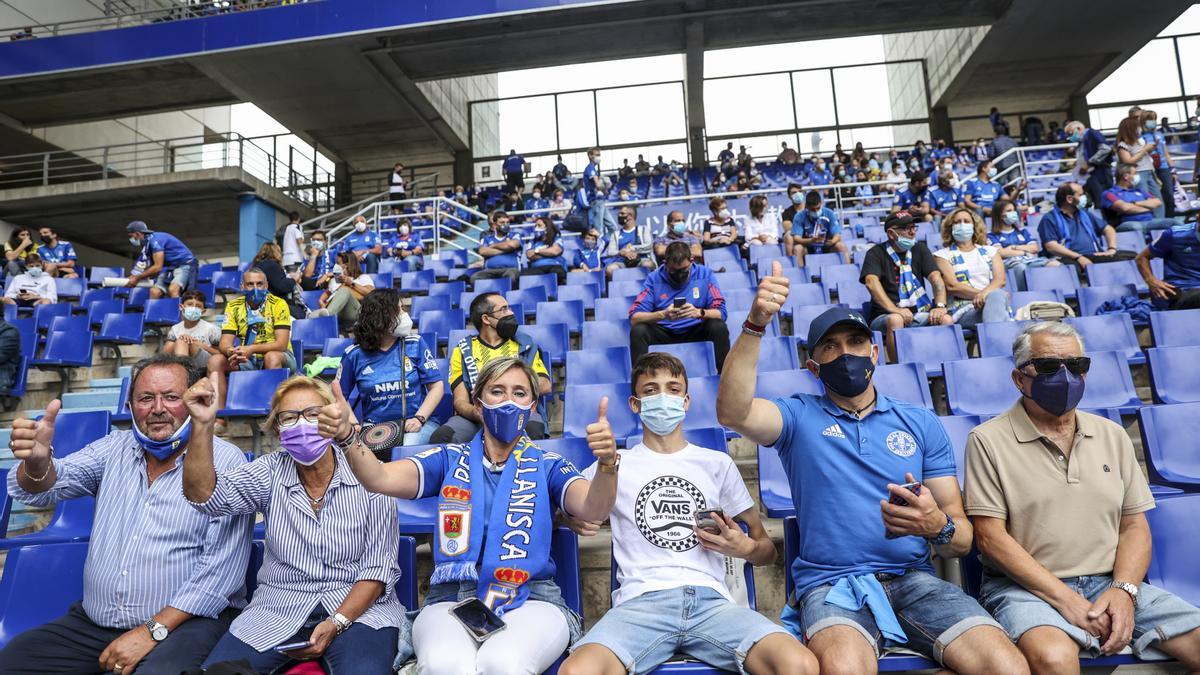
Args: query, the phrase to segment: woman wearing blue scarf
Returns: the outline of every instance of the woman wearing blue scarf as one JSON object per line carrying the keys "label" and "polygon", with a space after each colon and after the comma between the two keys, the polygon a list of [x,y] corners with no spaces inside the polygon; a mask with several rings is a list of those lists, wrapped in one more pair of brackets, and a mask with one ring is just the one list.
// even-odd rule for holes
{"label": "woman wearing blue scarf", "polygon": [[[336,383],[333,390],[339,402],[338,415],[321,415],[322,432],[347,440],[345,454],[358,479],[368,490],[404,499],[438,496],[433,572],[424,607],[414,623],[412,639],[420,675],[468,672],[488,673],[520,671],[538,673],[548,668],[581,633],[580,619],[566,607],[554,580],[555,568],[549,554],[554,515],[558,508],[577,518],[599,523],[607,518],[615,500],[618,460],[611,428],[606,417],[607,397],[600,402],[598,421],[587,426],[588,442],[599,465],[595,480],[588,482],[566,458],[537,448],[523,431],[537,398],[537,378],[531,368],[518,358],[502,358],[489,361],[481,370],[474,391],[476,409],[484,426],[470,443],[441,446],[412,457],[381,465],[361,439],[354,440],[354,416]],[[507,626],[480,645],[448,611],[455,603],[477,597],[498,614]]]}

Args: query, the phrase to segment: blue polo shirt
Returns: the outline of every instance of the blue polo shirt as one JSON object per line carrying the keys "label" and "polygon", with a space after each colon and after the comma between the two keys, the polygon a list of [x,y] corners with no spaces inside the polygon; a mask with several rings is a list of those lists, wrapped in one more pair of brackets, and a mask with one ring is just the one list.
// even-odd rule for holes
{"label": "blue polo shirt", "polygon": [[191,251],[177,238],[170,234],[162,232],[153,232],[148,235],[144,248],[148,259],[152,260],[154,253],[164,252],[164,270],[171,270],[185,264],[192,262],[195,258]]}
{"label": "blue polo shirt", "polygon": [[833,179],[831,172],[827,169],[819,170],[814,166],[810,171],[808,177],[808,182],[813,185],[824,185],[831,184]]}
{"label": "blue polo shirt", "polygon": [[339,245],[339,251],[350,251],[354,252],[364,250],[370,250],[381,243],[378,232],[368,230],[361,233],[355,231],[344,238]]}
{"label": "blue polo shirt", "polygon": [[[701,309],[719,309],[723,321],[727,319],[727,310],[724,299],[711,269],[699,263],[692,263],[688,280],[680,287],[676,288],[670,282],[666,266],[662,265],[646,278],[643,289],[635,299],[630,311],[630,316],[637,312],[656,312],[671,306],[676,297],[683,298],[690,304]],[[657,325],[669,331],[682,331],[702,323],[698,318],[681,319],[660,321]]]}
{"label": "blue polo shirt", "polygon": [[962,203],[963,197],[960,190],[953,188],[947,190],[943,190],[939,187],[928,191],[928,201],[931,207],[941,213],[946,214]]}
{"label": "blue polo shirt", "polygon": [[[547,258],[539,258],[531,262],[529,266],[532,268],[557,267],[566,267],[566,261],[562,252],[558,256]],[[557,245],[562,247],[562,238],[560,234],[549,244],[544,243],[539,239],[534,241],[528,246],[528,250],[532,251]]]}
{"label": "blue polo shirt", "polygon": [[423,253],[423,242],[421,234],[417,231],[411,229],[408,237],[402,237],[397,233],[392,233],[387,239],[385,249],[414,251],[421,250]]}
{"label": "blue polo shirt", "polygon": [[602,193],[598,194],[595,185],[595,180],[599,173],[599,165],[590,161],[584,170],[582,183],[586,196],[589,201],[593,201],[597,199],[603,199],[607,196]]}
{"label": "blue polo shirt", "polygon": [[821,229],[828,238],[841,233],[842,229],[841,223],[832,209],[823,206],[815,213],[805,208],[798,211],[793,219],[791,232],[793,236],[811,237],[816,230]]}
{"label": "blue polo shirt", "polygon": [[1164,280],[1182,289],[1200,288],[1200,237],[1198,237],[1196,223],[1185,225],[1179,225],[1162,230],[1160,237],[1149,246],[1150,255],[1164,259]]}
{"label": "blue polo shirt", "polygon": [[53,263],[63,263],[68,261],[72,261],[77,259],[75,250],[70,242],[59,239],[57,245],[52,247],[46,244],[39,244],[37,250],[38,254],[44,262]]}
{"label": "blue polo shirt", "polygon": [[782,432],[775,445],[789,480],[798,521],[803,524],[799,534],[799,555],[790,567],[798,598],[816,586],[833,583],[843,577],[868,573],[900,573],[915,569],[933,573],[927,541],[913,535],[887,540],[880,512],[880,499],[888,499],[887,483],[902,484],[908,471],[919,481],[956,475],[954,453],[948,436],[932,411],[879,394],[875,410],[861,421],[842,410],[824,396],[801,394],[775,400],[783,419]]}
{"label": "blue polo shirt", "polygon": [[[1113,206],[1119,201],[1130,203],[1142,201],[1151,198],[1146,192],[1136,188],[1128,189],[1117,186],[1113,186],[1104,192],[1102,196],[1102,208],[1117,213]],[[1121,223],[1149,221],[1153,219],[1153,212],[1149,212],[1134,214],[1120,214]]]}
{"label": "blue polo shirt", "polygon": [[523,173],[524,158],[520,155],[511,155],[504,160],[503,165],[503,169],[505,173]]}
{"label": "blue polo shirt", "polygon": [[412,418],[417,412],[426,394],[426,386],[442,379],[442,374],[431,350],[420,335],[413,334],[395,342],[389,349],[375,352],[368,352],[355,345],[350,346],[342,356],[338,379],[344,395],[349,398],[356,390],[362,407],[362,419],[371,424]]}
{"label": "blue polo shirt", "polygon": [[[495,268],[514,269],[519,267],[519,256],[520,248],[507,253],[503,253],[487,258],[484,267],[490,269]],[[481,238],[481,246],[493,246],[501,242],[512,240],[520,241],[518,235],[510,229],[509,233],[502,237],[498,237],[491,229]]]}
{"label": "blue polo shirt", "polygon": [[928,201],[930,190],[926,188],[917,193],[912,192],[910,185],[906,185],[897,192],[897,204],[901,210],[905,210],[915,205]]}
{"label": "blue polo shirt", "polygon": [[1088,210],[1077,210],[1075,218],[1071,218],[1056,206],[1040,220],[1038,227],[1039,237],[1043,245],[1052,241],[1057,242],[1079,255],[1089,256],[1108,248],[1103,236],[1105,225],[1102,221],[1097,221]]}
{"label": "blue polo shirt", "polygon": [[964,187],[964,195],[970,195],[973,201],[982,208],[991,208],[997,199],[1003,196],[1004,192],[1002,186],[995,182],[990,180],[986,182],[982,181],[977,178],[973,178],[966,183]]}

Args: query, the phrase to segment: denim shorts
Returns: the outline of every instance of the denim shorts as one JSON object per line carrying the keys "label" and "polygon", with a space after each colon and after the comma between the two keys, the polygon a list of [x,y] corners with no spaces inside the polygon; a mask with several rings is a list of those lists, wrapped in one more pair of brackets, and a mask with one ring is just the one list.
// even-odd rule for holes
{"label": "denim shorts", "polygon": [[[1086,631],[1072,624],[1050,605],[1005,576],[985,575],[981,588],[980,601],[999,620],[1015,642],[1027,631],[1038,626],[1051,626],[1061,629],[1093,657],[1099,656],[1100,641]],[[1200,627],[1200,610],[1169,592],[1142,582],[1139,586],[1139,594],[1130,646],[1137,657],[1149,659],[1167,659],[1167,655],[1153,648],[1155,644],[1187,633]],[[1112,580],[1111,575],[1093,575],[1067,578],[1061,581],[1092,603],[1108,588]]]}
{"label": "denim shorts", "polygon": [[[885,313],[878,316],[869,324],[872,331],[885,332],[887,328],[886,323],[889,314]],[[919,312],[913,311],[914,318],[911,327],[918,327],[927,325],[929,320],[929,312]]]}
{"label": "denim shorts", "polygon": [[710,587],[683,586],[643,594],[610,609],[572,649],[592,643],[604,646],[616,655],[630,674],[650,672],[677,654],[684,654],[719,669],[745,673],[743,666],[748,653],[757,642],[773,633],[788,634],[785,630],[754,610],[736,605]]}
{"label": "denim shorts", "polygon": [[[238,365],[238,369],[242,371],[253,371],[265,369],[265,359],[253,358],[242,362]],[[294,354],[290,351],[284,352],[285,366],[292,373],[298,373],[297,361]]]}
{"label": "denim shorts", "polygon": [[192,261],[178,266],[172,269],[165,269],[159,273],[154,282],[154,287],[160,289],[164,294],[168,292],[171,284],[177,285],[181,290],[187,290],[193,274],[196,270],[196,262]]}
{"label": "denim shorts", "polygon": [[831,626],[844,625],[857,629],[874,648],[877,656],[893,648],[906,648],[942,663],[943,652],[954,640],[971,629],[980,626],[991,626],[1003,632],[1002,627],[973,599],[956,586],[924,571],[912,570],[902,575],[877,574],[908,640],[904,645],[883,638],[872,613],[866,606],[859,610],[850,610],[825,602],[825,597],[833,589],[831,584],[819,586],[807,592],[801,599],[798,610],[790,605],[784,608],[783,622],[795,631],[796,627],[806,643],[818,632]]}

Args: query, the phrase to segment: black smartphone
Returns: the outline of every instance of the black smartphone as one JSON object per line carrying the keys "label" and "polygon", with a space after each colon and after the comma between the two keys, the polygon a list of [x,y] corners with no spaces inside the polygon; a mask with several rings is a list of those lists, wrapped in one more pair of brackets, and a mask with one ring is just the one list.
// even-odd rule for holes
{"label": "black smartphone", "polygon": [[686,299],[677,297],[673,301],[673,309],[679,309],[683,308],[686,303]]}
{"label": "black smartphone", "polygon": [[724,516],[723,510],[719,508],[712,508],[701,511],[696,521],[696,527],[711,534],[719,534],[720,530],[716,520],[711,516],[714,513]]}
{"label": "black smartphone", "polygon": [[[901,485],[904,488],[919,496],[921,491],[921,485],[918,481]],[[896,495],[889,496],[889,503],[899,506],[909,506],[908,500]],[[899,537],[899,535],[894,534],[889,531],[885,530],[885,537],[888,539],[894,539]]]}
{"label": "black smartphone", "polygon": [[450,609],[450,613],[461,623],[468,632],[478,643],[482,643],[497,632],[506,628],[506,624],[485,604],[477,598],[470,598],[456,604]]}
{"label": "black smartphone", "polygon": [[307,641],[302,641],[298,642],[279,645],[272,648],[275,652],[282,653],[308,648],[311,644]]}

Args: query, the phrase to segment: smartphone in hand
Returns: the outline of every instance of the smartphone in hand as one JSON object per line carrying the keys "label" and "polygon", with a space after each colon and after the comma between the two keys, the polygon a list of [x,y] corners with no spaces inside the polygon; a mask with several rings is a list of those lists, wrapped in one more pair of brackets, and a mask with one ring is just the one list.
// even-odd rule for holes
{"label": "smartphone in hand", "polygon": [[718,524],[712,514],[717,514],[724,517],[724,511],[720,508],[710,508],[700,512],[696,520],[696,527],[710,534],[719,534],[720,530]]}
{"label": "smartphone in hand", "polygon": [[307,648],[311,645],[307,640],[293,643],[280,645],[271,648],[278,653],[284,653]]}
{"label": "smartphone in hand", "polygon": [[[904,488],[919,496],[920,495],[922,486],[918,481],[901,485],[900,487]],[[898,506],[910,506],[909,502],[902,497],[892,494],[889,498],[889,503]],[[888,539],[894,539],[900,537],[885,529],[885,537]]]}

